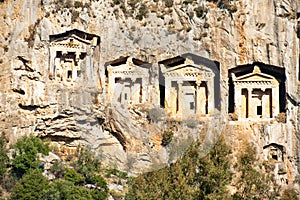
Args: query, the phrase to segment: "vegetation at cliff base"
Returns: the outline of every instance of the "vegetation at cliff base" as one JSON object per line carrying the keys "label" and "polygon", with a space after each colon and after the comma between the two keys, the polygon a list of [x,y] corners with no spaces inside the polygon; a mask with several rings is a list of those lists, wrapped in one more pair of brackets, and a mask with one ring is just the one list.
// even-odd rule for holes
{"label": "vegetation at cliff base", "polygon": [[168,167],[139,176],[132,181],[128,192],[125,199],[129,200],[140,199],[224,199],[230,196],[226,186],[231,182],[232,176],[230,169],[229,159],[231,152],[229,147],[222,138],[207,156],[202,157],[200,153],[200,144],[197,143],[190,147],[184,155],[182,159]]}
{"label": "vegetation at cliff base", "polygon": [[94,199],[106,199],[108,195],[108,189],[106,181],[101,175],[99,161],[88,150],[79,148],[76,154],[76,159],[70,163],[66,164],[61,161],[55,161],[50,171],[54,176],[51,181],[43,174],[44,170],[44,163],[40,160],[40,156],[47,156],[50,150],[49,145],[41,140],[42,139],[33,136],[23,137],[16,142],[12,147],[13,153],[10,160],[8,156],[7,157],[6,143],[3,135],[0,139],[0,181],[1,185],[0,189],[1,195],[4,199],[21,200],[38,200],[75,199],[79,200]]}
{"label": "vegetation at cliff base", "polygon": [[[0,139],[0,194],[2,199],[23,200],[39,200],[76,199],[80,200],[93,199],[107,199],[109,194],[115,198],[123,198],[127,200],[150,199],[192,199],[215,200],[243,200],[286,199],[293,200],[298,198],[295,190],[291,188],[284,190],[279,196],[279,188],[275,183],[273,176],[275,166],[270,162],[260,162],[255,147],[249,143],[241,144],[241,151],[234,155],[231,147],[227,144],[222,136],[213,148],[205,156],[201,152],[201,142],[196,142],[190,146],[181,159],[167,167],[135,177],[128,177],[127,173],[112,169],[101,169],[99,160],[90,150],[83,148],[78,148],[75,154],[69,161],[58,160],[53,163],[50,172],[52,176],[51,180],[45,174],[44,164],[41,157],[49,154],[50,146],[35,136],[23,137],[14,144],[9,151],[6,147],[6,141],[2,135]],[[118,183],[128,188],[126,195],[113,191],[108,190],[107,180],[113,177],[118,177]]]}
{"label": "vegetation at cliff base", "polygon": [[[241,200],[245,199],[250,200],[279,199],[278,189],[273,178],[272,165],[264,163],[260,163],[256,155],[256,150],[251,144],[245,143],[245,149],[239,154],[236,162],[232,162],[231,148],[226,143],[222,136],[213,149],[204,157],[201,156],[200,144],[196,143],[190,147],[180,160],[170,166],[154,172],[150,172],[139,176],[133,179],[129,184],[129,189],[125,199],[129,200],[148,199],[190,199],[213,200]],[[293,191],[286,191],[283,196],[294,196]],[[235,193],[229,191],[229,186],[235,188]]]}

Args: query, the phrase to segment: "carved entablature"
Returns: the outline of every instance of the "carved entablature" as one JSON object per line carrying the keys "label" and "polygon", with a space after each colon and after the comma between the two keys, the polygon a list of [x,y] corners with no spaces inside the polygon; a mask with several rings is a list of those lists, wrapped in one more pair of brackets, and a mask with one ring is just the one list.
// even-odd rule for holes
{"label": "carved entablature", "polygon": [[164,101],[160,100],[163,102],[167,112],[179,119],[187,118],[191,116],[196,116],[201,117],[209,115],[213,113],[216,107],[218,110],[219,102],[219,86],[215,87],[218,82],[219,84],[219,70],[217,64],[213,61],[203,57],[188,53],[183,55],[164,60],[159,62],[160,66],[161,76],[160,80],[165,81],[160,83],[165,91],[161,91],[164,95]]}
{"label": "carved entablature", "polygon": [[[95,48],[99,46],[100,42],[100,37],[95,35],[86,33],[75,29],[67,32],[55,35],[50,35],[50,42],[49,46],[50,52],[50,60],[49,75],[50,79],[56,80],[65,83],[69,83],[71,84],[78,79],[92,80],[92,78],[86,76],[94,76],[91,74],[83,74],[87,71],[95,71],[91,68],[94,68],[93,63],[95,55]],[[98,62],[96,58],[96,62]]]}
{"label": "carved entablature", "polygon": [[179,65],[181,66],[176,66],[176,67],[161,71],[166,77],[175,77],[180,79],[189,78],[193,79],[196,78],[201,79],[204,81],[208,81],[214,78],[214,73],[210,70],[205,69],[202,67],[201,67],[194,65],[195,66],[187,65]]}
{"label": "carved entablature", "polygon": [[145,66],[140,66],[134,63],[133,60],[135,58],[129,57],[128,57],[126,61],[126,63],[115,66],[109,65],[107,68],[109,74],[114,74],[114,76],[118,76],[119,75],[120,77],[125,76],[129,78],[132,76],[136,76],[147,77],[149,76],[149,65]]}
{"label": "carved entablature", "polygon": [[234,105],[234,112],[238,115],[239,119],[247,118],[260,119],[269,119],[274,117],[279,114],[280,106],[279,87],[280,83],[275,77],[270,74],[262,73],[259,66],[254,66],[252,72],[248,72],[251,70],[248,70],[246,74],[237,76],[236,78],[236,74],[242,73],[231,73],[232,80],[234,87],[234,104],[230,101],[230,105]]}
{"label": "carved entablature", "polygon": [[261,72],[258,66],[255,66],[253,72],[249,74],[244,75],[237,78],[236,78],[234,74],[232,74],[232,79],[234,84],[238,86],[245,87],[249,86],[268,87],[268,88],[270,87],[275,88],[273,87],[278,87],[279,83],[273,76],[267,74],[261,73]]}
{"label": "carved entablature", "polygon": [[148,96],[148,86],[150,82],[150,70],[151,66],[150,64],[134,58],[130,57],[122,57],[116,60],[106,63],[106,69],[108,89],[107,94],[109,99],[113,104],[118,103],[124,104],[125,103],[137,104],[141,103],[145,103]]}

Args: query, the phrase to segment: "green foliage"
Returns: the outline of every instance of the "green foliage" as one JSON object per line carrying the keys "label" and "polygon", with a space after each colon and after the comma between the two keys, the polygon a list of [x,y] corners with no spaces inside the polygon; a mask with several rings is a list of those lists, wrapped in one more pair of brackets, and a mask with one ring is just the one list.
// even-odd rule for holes
{"label": "green foliage", "polygon": [[6,147],[6,142],[4,137],[2,134],[0,137],[0,181],[3,178],[6,172],[8,167],[9,159],[7,155],[7,151],[5,145]]}
{"label": "green foliage", "polygon": [[91,191],[91,196],[92,194],[93,199],[106,199],[106,198],[108,194],[109,188],[108,190],[107,184],[103,177],[99,175],[97,175],[93,176],[90,180],[92,185],[93,184],[98,188],[102,188],[99,190],[100,189],[95,189]]}
{"label": "green foliage", "polygon": [[78,186],[73,186],[71,187],[70,187],[65,191],[66,193],[65,197],[66,196],[68,200],[87,200],[91,199],[92,200],[93,198],[89,189],[84,187]]}
{"label": "green foliage", "polygon": [[297,194],[294,189],[288,189],[284,190],[284,191],[282,195],[281,200],[296,200],[298,199]]}
{"label": "green foliage", "polygon": [[76,186],[74,185],[70,182],[63,180],[56,180],[52,183],[51,183],[47,190],[44,190],[43,197],[41,200],[55,200],[59,199],[78,200],[91,200],[93,199],[92,194],[92,190],[89,189],[83,186]]}
{"label": "green foliage", "polygon": [[130,200],[139,199],[221,199],[226,199],[229,195],[225,185],[230,183],[232,176],[230,169],[229,156],[231,152],[229,148],[225,143],[223,137],[220,140],[207,156],[203,158],[200,153],[201,146],[197,143],[190,147],[181,160],[173,164],[169,167],[165,168],[139,176],[129,183],[129,190],[124,199]]}
{"label": "green foliage", "polygon": [[13,200],[32,200],[43,199],[43,195],[45,190],[49,187],[49,183],[47,179],[43,176],[41,171],[37,169],[33,170],[31,170],[26,173],[14,187],[12,191],[11,198]]}
{"label": "green foliage", "polygon": [[63,177],[64,167],[61,161],[56,160],[53,164],[50,169],[50,171],[56,178],[60,178]]}
{"label": "green foliage", "polygon": [[64,174],[63,175],[64,179],[73,183],[76,185],[83,183],[85,178],[84,177],[82,174],[80,174],[74,169],[65,168],[64,170]]}
{"label": "green foliage", "polygon": [[79,147],[76,152],[76,154],[77,160],[73,163],[73,167],[80,173],[87,177],[95,172],[99,171],[100,167],[100,162],[98,158],[96,158],[92,151],[87,148],[83,148]]}
{"label": "green foliage", "polygon": [[38,158],[38,153],[40,153],[44,155],[48,154],[50,149],[48,145],[43,143],[43,141],[39,138],[32,136],[28,136],[30,137],[23,137],[16,142],[13,146],[13,147],[15,151],[13,155],[12,168],[13,173],[19,177],[20,177],[24,174],[31,169],[36,169],[40,166],[40,162]]}
{"label": "green foliage", "polygon": [[164,146],[168,145],[172,140],[174,134],[173,131],[165,131],[162,136],[162,141],[161,145]]}
{"label": "green foliage", "polygon": [[104,176],[109,177],[111,177],[111,175],[117,176],[118,177],[124,179],[128,177],[128,173],[126,172],[120,171],[116,169],[107,169],[106,171],[106,175]]}
{"label": "green foliage", "polygon": [[[41,164],[38,158],[39,154],[49,154],[49,146],[40,139],[32,136],[20,138],[13,146],[14,150],[12,164],[12,168],[11,172],[16,176],[9,174],[3,177],[1,181],[3,188],[7,192],[11,192],[11,199],[32,199],[43,200],[72,199],[76,200],[95,199],[107,199],[109,189],[105,180],[101,175],[97,174],[100,170],[99,161],[88,149],[79,148],[76,155],[76,161],[68,164],[74,168],[66,168],[64,164],[60,161],[55,162],[50,171],[57,177],[51,182],[42,175]],[[4,147],[5,143],[4,138],[0,137],[0,159],[6,162],[0,163],[0,166],[3,166],[3,173],[7,170],[8,166],[4,163],[9,161]],[[0,195],[3,189],[0,186]],[[1,150],[3,150],[3,156],[1,151]]]}
{"label": "green foliage", "polygon": [[[262,165],[258,161],[256,157],[256,150],[251,144],[247,143],[244,152],[242,152],[238,159],[238,162],[235,167],[241,174],[236,184],[238,191],[234,194],[233,199],[237,200],[240,199],[247,199],[251,200],[260,199],[273,199],[276,195],[276,184],[274,183],[273,176],[270,172],[268,173],[262,173]],[[272,167],[267,165],[263,168],[267,169]],[[273,186],[273,193],[271,190],[271,186]]]}

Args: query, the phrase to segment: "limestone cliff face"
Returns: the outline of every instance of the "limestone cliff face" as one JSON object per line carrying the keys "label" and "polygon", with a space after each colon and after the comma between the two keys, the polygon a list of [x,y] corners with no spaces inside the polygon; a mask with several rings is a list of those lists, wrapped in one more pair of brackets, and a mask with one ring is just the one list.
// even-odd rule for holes
{"label": "limestone cliff face", "polygon": [[[265,146],[274,143],[285,147],[285,165],[289,170],[287,178],[291,184],[298,172],[300,116],[299,97],[299,37],[298,19],[300,11],[299,1],[277,0],[240,0],[228,5],[221,6],[209,1],[186,1],[176,0],[171,4],[166,1],[96,1],[74,1],[52,0],[10,1],[6,0],[0,4],[0,63],[1,69],[0,80],[1,84],[0,97],[0,126],[3,133],[13,142],[22,135],[32,133],[41,137],[49,138],[58,146],[62,155],[74,152],[79,144],[87,145],[96,150],[107,164],[116,165],[125,170],[129,169],[136,171],[150,169],[152,165],[161,166],[172,160],[171,150],[160,145],[162,132],[173,128],[178,140],[187,141],[199,137],[199,133],[206,130],[206,125],[198,125],[198,129],[169,124],[149,124],[143,108],[126,109],[119,107],[112,107],[105,102],[105,90],[98,90],[105,87],[104,69],[105,63],[121,56],[133,56],[148,62],[155,62],[185,53],[193,53],[219,62],[221,71],[221,115],[230,139],[238,147],[240,134],[244,132],[243,136],[257,145],[261,152]],[[228,122],[228,70],[241,65],[261,63],[286,69],[286,123]],[[89,79],[75,84],[76,87],[69,87],[49,79],[49,48],[50,36],[68,31],[73,29],[78,29],[101,37],[99,53],[100,58],[94,70],[95,81],[90,84]]]}

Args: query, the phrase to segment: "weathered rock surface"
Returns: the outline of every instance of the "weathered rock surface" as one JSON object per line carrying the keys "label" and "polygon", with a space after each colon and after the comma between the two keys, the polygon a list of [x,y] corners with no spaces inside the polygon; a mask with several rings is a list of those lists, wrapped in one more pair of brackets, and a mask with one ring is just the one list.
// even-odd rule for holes
{"label": "weathered rock surface", "polygon": [[[60,148],[63,157],[75,151],[78,145],[85,145],[96,151],[105,164],[118,167],[119,169],[140,172],[163,166],[176,159],[189,143],[199,137],[200,133],[211,127],[210,123],[190,129],[185,125],[170,125],[166,123],[151,124],[146,118],[146,113],[137,109],[129,109],[107,105],[105,101],[105,90],[76,83],[74,88],[49,80],[49,35],[61,33],[74,28],[101,36],[99,70],[104,70],[104,64],[109,61],[127,55],[133,55],[146,61],[153,62],[188,52],[218,61],[221,67],[221,114],[223,123],[227,124],[225,131],[229,140],[236,148],[244,139],[253,142],[261,152],[266,144],[275,143],[285,147],[285,161],[278,166],[278,171],[287,171],[282,176],[278,174],[277,180],[284,179],[283,185],[292,183],[299,170],[299,132],[300,128],[299,85],[299,2],[282,0],[272,1],[258,0],[260,1],[242,0],[236,2],[236,12],[231,12],[227,9],[218,8],[216,4],[204,1],[185,4],[178,0],[169,8],[162,2],[142,1],[136,4],[137,8],[142,4],[146,5],[146,13],[131,10],[130,5],[125,4],[125,9],[111,1],[88,1],[82,0],[80,6],[70,6],[54,0],[32,1],[5,1],[0,3],[0,68],[0,127],[12,143],[23,135],[32,133],[43,138],[50,138]],[[286,73],[286,88],[287,94],[286,123],[270,122],[228,122],[226,117],[228,108],[228,70],[239,65],[249,64],[259,62],[284,68]],[[160,145],[163,131],[170,129],[174,130],[174,139],[168,148]],[[194,8],[204,9],[202,15],[198,16]]]}

